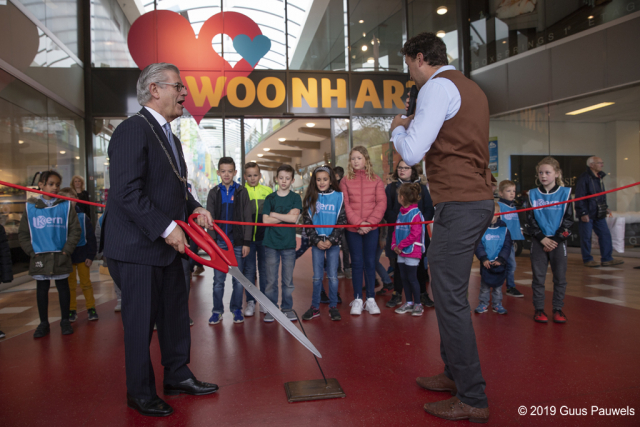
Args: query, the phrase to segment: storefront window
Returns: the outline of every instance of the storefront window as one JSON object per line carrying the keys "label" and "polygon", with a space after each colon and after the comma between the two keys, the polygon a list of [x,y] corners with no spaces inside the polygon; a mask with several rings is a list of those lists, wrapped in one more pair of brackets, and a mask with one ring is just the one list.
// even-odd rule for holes
{"label": "storefront window", "polygon": [[350,147],[349,144],[349,135],[350,119],[335,119],[332,119],[333,125],[333,132],[335,160],[335,166],[340,166],[344,169],[346,174],[349,159],[348,159]]}
{"label": "storefront window", "polygon": [[389,141],[389,130],[393,117],[387,116],[354,116],[352,119],[352,139],[353,137],[352,147],[363,146],[367,148],[372,163],[376,174],[383,178],[392,170],[395,150],[392,142]]}
{"label": "storefront window", "polygon": [[76,0],[18,0],[25,8],[49,30],[77,57],[81,57],[81,53],[79,47],[79,41],[82,37],[81,30],[81,8],[83,2]]}
{"label": "storefront window", "polygon": [[569,0],[523,0],[517,1],[495,0],[469,1],[471,44],[471,55],[472,71],[488,65],[536,48],[608,22],[640,10],[640,0],[581,1]]}
{"label": "storefront window", "polygon": [[[307,10],[297,7],[296,2],[288,1],[289,33],[289,68],[296,70],[346,70],[345,61],[348,54],[345,44],[345,13],[343,0],[331,0],[327,1],[305,1]],[[294,28],[298,30],[299,35],[293,33]],[[295,44],[295,48],[291,47]]]}
{"label": "storefront window", "polygon": [[[91,0],[91,27],[92,61],[93,66],[98,67],[128,67],[135,68],[136,65],[131,56],[127,44],[127,39],[131,23],[116,0]],[[151,2],[151,8],[153,8],[153,2]]]}
{"label": "storefront window", "polygon": [[[24,186],[30,186],[38,173],[50,169],[56,169],[62,176],[62,186],[69,186],[73,175],[84,175],[84,153],[81,149],[84,145],[84,128],[81,118],[0,70],[0,157],[0,180]],[[0,185],[0,222],[5,228],[8,235],[15,274],[23,273],[28,267],[28,258],[20,247],[17,236],[18,226],[24,212],[27,195],[22,191]]]}
{"label": "storefront window", "polygon": [[365,2],[354,0],[349,0],[349,15],[351,58],[351,71],[391,71],[402,72],[404,68],[404,58],[400,51],[403,45],[403,30],[405,19],[403,0],[374,0]]}

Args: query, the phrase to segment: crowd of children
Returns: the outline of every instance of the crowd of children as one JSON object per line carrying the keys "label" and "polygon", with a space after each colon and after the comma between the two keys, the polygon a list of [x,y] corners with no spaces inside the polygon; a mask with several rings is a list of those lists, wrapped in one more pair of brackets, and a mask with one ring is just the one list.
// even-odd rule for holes
{"label": "crowd of children", "polygon": [[[256,283],[261,291],[293,321],[298,320],[293,308],[293,274],[296,258],[296,229],[292,227],[263,227],[258,224],[296,224],[301,216],[303,225],[323,226],[306,228],[300,255],[311,246],[313,271],[311,305],[301,318],[307,321],[320,316],[320,303],[328,303],[330,320],[342,319],[338,306],[342,301],[338,292],[339,279],[350,267],[353,292],[350,315],[381,314],[375,299],[376,271],[382,279],[382,287],[376,295],[392,294],[386,305],[397,313],[421,316],[425,307],[435,306],[426,290],[429,279],[426,252],[430,239],[423,222],[433,219],[434,209],[428,189],[420,180],[421,170],[400,160],[387,185],[374,173],[367,149],[359,145],[351,150],[347,174],[327,166],[316,167],[303,199],[291,190],[296,173],[290,165],[281,165],[276,172],[277,192],[261,184],[260,166],[253,162],[244,166],[244,187],[233,180],[238,171],[233,159],[225,156],[219,160],[217,172],[221,182],[209,191],[206,205],[214,220],[238,221],[256,225],[220,225],[232,242],[239,268],[250,281]],[[77,320],[76,290],[79,282],[85,301],[89,320],[98,320],[90,275],[90,267],[97,254],[100,223],[95,232],[88,213],[72,202],[46,195],[28,198],[18,235],[21,247],[30,257],[29,273],[37,282],[37,303],[40,322],[34,334],[35,339],[49,334],[48,303],[50,281],[54,281],[59,297],[62,335],[73,334],[71,323]],[[516,243],[524,238],[515,203],[516,183],[506,180],[498,184],[499,200],[495,204],[496,215],[477,246],[475,253],[480,262],[481,281],[477,314],[487,313],[490,304],[494,313],[508,314],[502,303],[502,286],[506,283],[507,296],[524,297],[515,287]],[[544,284],[549,263],[553,274],[552,320],[559,324],[568,321],[563,311],[566,284],[567,255],[566,244],[573,221],[572,204],[568,203],[527,211],[524,229],[531,239],[532,290],[535,322],[546,322]],[[528,191],[524,207],[540,207],[570,199],[571,189],[563,186],[559,162],[547,156],[536,166],[536,177],[541,185]],[[255,315],[256,299],[247,292],[243,313],[243,286],[234,277],[230,308],[235,324]],[[215,270],[213,286],[213,308],[209,323],[214,325],[223,321],[223,298],[226,274]],[[60,189],[62,178],[56,171],[42,172],[38,187],[47,192],[77,199],[78,193],[72,188]],[[11,263],[4,259],[8,248],[4,231],[0,226],[1,281],[9,281]],[[393,273],[393,281],[379,262],[383,248],[387,253]],[[376,225],[382,222],[403,224],[391,227],[382,235]],[[221,248],[226,249],[226,243],[211,229],[210,234]],[[261,307],[265,323],[275,319]],[[328,294],[322,286],[325,274],[328,280]],[[342,269],[340,256],[341,248],[344,254]],[[83,189],[75,178],[76,189]]]}

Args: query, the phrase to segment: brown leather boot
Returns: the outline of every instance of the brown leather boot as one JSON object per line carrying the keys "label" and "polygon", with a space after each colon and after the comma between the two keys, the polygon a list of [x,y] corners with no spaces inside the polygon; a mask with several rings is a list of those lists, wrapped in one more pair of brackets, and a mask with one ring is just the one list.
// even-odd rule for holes
{"label": "brown leather boot", "polygon": [[415,380],[419,386],[425,389],[433,391],[445,391],[450,393],[455,396],[457,393],[457,388],[454,381],[450,379],[443,373],[430,377],[419,377]]}
{"label": "brown leather boot", "polygon": [[451,398],[443,401],[427,403],[424,406],[424,410],[428,413],[437,417],[449,420],[463,420],[467,419],[471,422],[482,423],[488,422],[489,416],[489,408],[476,408],[468,405],[462,402],[456,397]]}

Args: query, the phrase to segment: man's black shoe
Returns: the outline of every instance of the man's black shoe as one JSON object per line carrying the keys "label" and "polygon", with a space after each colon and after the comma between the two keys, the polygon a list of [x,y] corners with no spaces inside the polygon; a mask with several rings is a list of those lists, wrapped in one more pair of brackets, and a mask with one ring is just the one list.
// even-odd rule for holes
{"label": "man's black shoe", "polygon": [[40,323],[36,329],[33,336],[35,338],[41,338],[49,334],[50,332],[50,326],[48,322],[44,323]]}
{"label": "man's black shoe", "polygon": [[330,302],[329,298],[324,289],[323,287],[321,290],[320,303],[325,304],[329,304]]}
{"label": "man's black shoe", "polygon": [[424,292],[426,293],[421,294],[421,302],[423,305],[424,306],[430,308],[434,307],[434,303],[430,298],[428,294],[429,293]]}
{"label": "man's black shoe", "polygon": [[69,335],[74,333],[73,329],[69,320],[62,320],[60,324],[61,328],[62,335]]}
{"label": "man's black shoe", "polygon": [[127,393],[127,406],[137,411],[142,415],[147,416],[163,417],[171,415],[173,411],[172,407],[157,396],[151,400],[135,399]]}
{"label": "man's black shoe", "polygon": [[218,390],[218,385],[202,382],[194,378],[191,378],[177,384],[172,385],[168,384],[164,385],[164,395],[176,395],[182,393],[198,396],[199,395],[206,395],[214,393]]}

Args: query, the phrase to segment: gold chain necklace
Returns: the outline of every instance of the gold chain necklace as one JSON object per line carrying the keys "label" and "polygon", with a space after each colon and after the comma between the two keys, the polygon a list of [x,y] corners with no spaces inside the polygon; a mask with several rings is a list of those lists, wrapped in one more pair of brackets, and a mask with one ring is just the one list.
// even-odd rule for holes
{"label": "gold chain necklace", "polygon": [[[188,180],[188,170],[186,167],[186,160],[185,163],[185,177],[183,178],[177,170],[172,160],[171,156],[167,150],[163,143],[155,131],[153,126],[145,116],[138,112],[136,114],[144,119],[149,125],[152,131],[156,137],[166,156],[177,178],[184,184],[185,188],[185,197],[188,201],[187,178]],[[184,160],[183,154],[180,154],[181,158]]]}

